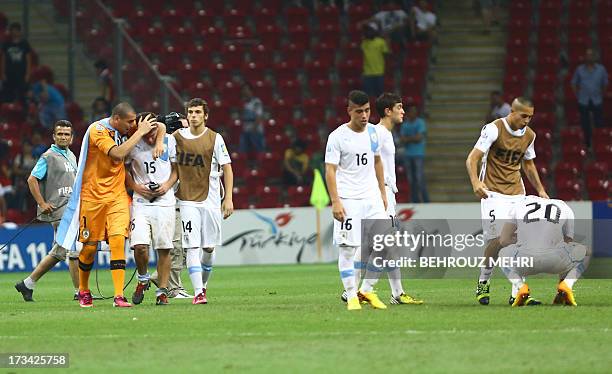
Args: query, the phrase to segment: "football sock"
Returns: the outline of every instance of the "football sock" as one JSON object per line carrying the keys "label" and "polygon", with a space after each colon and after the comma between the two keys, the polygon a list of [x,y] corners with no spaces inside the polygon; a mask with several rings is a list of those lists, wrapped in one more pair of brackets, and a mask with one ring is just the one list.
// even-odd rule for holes
{"label": "football sock", "polygon": [[372,292],[374,286],[378,281],[381,274],[383,270],[383,268],[374,265],[374,257],[380,256],[376,252],[372,252],[369,257],[366,266],[366,270],[365,274],[364,279],[360,288],[360,291],[366,293]]}
{"label": "football sock", "polygon": [[78,260],[79,264],[79,291],[84,291],[89,290],[89,278],[90,272],[93,266],[94,258],[97,248],[97,242],[92,244],[84,244],[79,256]]}
{"label": "football sock", "polygon": [[34,289],[35,285],[36,285],[36,281],[32,280],[29,276],[23,281],[26,287],[30,289]]}
{"label": "football sock", "polygon": [[125,277],[125,269],[126,265],[125,254],[125,237],[121,235],[114,235],[109,238],[109,244],[111,256],[110,266],[112,279],[114,287],[114,297],[123,296],[123,292]]}
{"label": "football sock", "polygon": [[147,271],[147,273],[143,275],[139,274],[138,275],[138,281],[141,283],[148,283],[150,279],[150,275]]}
{"label": "football sock", "polygon": [[361,248],[362,247],[359,246],[355,247],[354,264],[354,270],[355,286],[358,290],[361,280],[361,277],[362,273],[365,273],[366,264],[361,261]]}
{"label": "football sock", "polygon": [[513,268],[510,268],[502,267],[502,270],[512,285],[512,297],[516,297],[517,294],[519,289],[524,285],[524,278],[519,275]]}
{"label": "football sock", "polygon": [[216,251],[209,252],[204,250],[201,260],[202,268],[202,276],[203,288],[207,288],[207,283],[212,272],[214,260],[216,256]]}
{"label": "football sock", "polygon": [[188,248],[186,251],[186,263],[188,270],[190,279],[196,296],[203,291],[202,270],[202,266],[200,260],[200,256],[201,248]]}
{"label": "football sock", "polygon": [[401,273],[400,268],[396,267],[394,268],[387,268],[387,273],[389,282],[393,297],[397,297],[404,293],[404,292],[401,280]]}
{"label": "football sock", "polygon": [[355,270],[354,263],[355,257],[356,247],[352,247],[340,246],[339,249],[338,267],[340,274],[341,280],[346,291],[349,299],[357,296],[357,293],[355,281]]}
{"label": "football sock", "polygon": [[484,268],[480,268],[480,271],[479,282],[484,282],[488,281],[491,277],[493,270],[493,268],[491,267],[482,267]]}
{"label": "football sock", "polygon": [[572,289],[576,281],[580,278],[583,273],[588,267],[590,262],[591,256],[587,254],[584,259],[570,270],[566,276],[564,280],[567,285]]}

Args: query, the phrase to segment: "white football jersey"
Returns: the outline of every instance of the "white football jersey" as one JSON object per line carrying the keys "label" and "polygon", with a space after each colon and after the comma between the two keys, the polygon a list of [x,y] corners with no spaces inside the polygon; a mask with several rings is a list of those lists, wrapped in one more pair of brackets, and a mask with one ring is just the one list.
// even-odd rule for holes
{"label": "white football jersey", "polygon": [[[176,147],[174,138],[166,134],[164,138],[164,153],[158,158],[154,160],[152,154],[154,146],[147,144],[142,138],[129,153],[125,163],[129,165],[129,169],[135,182],[147,185],[150,181],[161,185],[169,179],[171,174],[171,159],[175,158]],[[164,206],[171,206],[175,205],[174,189],[171,188],[162,196],[155,199],[152,203],[138,193],[134,192],[133,201],[134,204],[140,204]]]}
{"label": "white football jersey", "polygon": [[374,156],[380,156],[380,142],[375,125],[368,123],[363,131],[359,133],[351,130],[345,122],[329,135],[326,148],[325,163],[338,165],[336,176],[338,194],[340,198],[349,199],[367,199],[380,197],[380,192],[374,166]]}
{"label": "white football jersey", "polygon": [[385,185],[392,189],[394,193],[398,192],[396,181],[395,158],[396,150],[392,132],[388,130],[385,126],[379,123],[376,127],[381,147],[380,151],[384,172]]}
{"label": "white football jersey", "polygon": [[537,249],[541,249],[554,248],[564,242],[564,237],[574,238],[574,214],[570,207],[562,200],[554,199],[546,199],[531,195],[526,197],[521,201],[516,201],[512,215],[513,222],[517,227],[517,244],[528,248]]}

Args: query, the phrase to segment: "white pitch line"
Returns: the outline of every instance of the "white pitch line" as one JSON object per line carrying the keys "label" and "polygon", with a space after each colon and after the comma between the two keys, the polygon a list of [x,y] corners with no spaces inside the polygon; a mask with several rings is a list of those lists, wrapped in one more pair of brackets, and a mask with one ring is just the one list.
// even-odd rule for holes
{"label": "white pitch line", "polygon": [[[232,332],[218,333],[179,334],[175,337],[201,337],[205,336],[218,337],[282,337],[293,336],[297,337],[304,336],[344,336],[348,335],[369,336],[377,336],[431,334],[446,334],[450,335],[455,334],[507,334],[511,333],[526,334],[561,333],[567,334],[582,333],[602,333],[606,334],[610,333],[612,329],[608,328],[594,329],[570,328],[564,329],[508,330],[497,329],[493,330],[463,330],[459,329],[441,330],[419,330],[379,331],[340,331],[318,332],[297,332],[283,333],[261,332],[246,332],[234,333]],[[83,338],[124,339],[130,335],[103,334],[105,335],[53,335],[54,338],[70,338],[68,339]],[[15,340],[37,338],[45,338],[49,336],[37,335],[1,335],[1,339],[10,339]],[[168,338],[169,334],[144,334],[138,338]]]}

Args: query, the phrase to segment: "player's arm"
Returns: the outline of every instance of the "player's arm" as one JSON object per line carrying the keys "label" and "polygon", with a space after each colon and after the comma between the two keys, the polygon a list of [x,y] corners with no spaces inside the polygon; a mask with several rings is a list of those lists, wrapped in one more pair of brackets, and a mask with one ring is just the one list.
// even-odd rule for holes
{"label": "player's arm", "polygon": [[225,193],[225,197],[223,201],[222,207],[222,211],[224,219],[228,218],[232,214],[234,210],[233,201],[233,187],[234,181],[233,170],[230,162],[222,166],[223,170],[223,174]]}
{"label": "player's arm", "polygon": [[39,182],[37,178],[32,175],[30,175],[27,179],[28,186],[31,193],[38,205],[40,206],[43,213],[49,213],[55,208],[53,205],[46,202],[40,191]]}
{"label": "player's arm", "polygon": [[480,149],[473,148],[469,154],[466,160],[466,167],[474,192],[476,196],[482,199],[487,197],[487,191],[488,189],[484,182],[479,179],[477,174],[478,168],[478,164],[482,158],[484,154]]}
{"label": "player's arm", "polygon": [[548,199],[549,197],[544,188],[539,177],[539,175],[533,159],[528,160],[523,160],[523,167],[525,174],[530,182],[537,192],[540,197]]}
{"label": "player's arm", "polygon": [[142,118],[138,124],[138,128],[134,134],[123,143],[119,146],[115,145],[110,148],[107,153],[114,161],[119,161],[123,162],[130,152],[139,141],[145,135],[155,127],[155,119],[151,116],[147,116],[146,118]]}
{"label": "player's arm", "polygon": [[37,162],[34,167],[31,173],[27,179],[27,183],[30,191],[35,200],[40,207],[43,213],[50,213],[55,207],[51,204],[47,203],[41,193],[39,183],[39,179],[43,179],[47,172],[47,165],[45,157],[41,157]]}
{"label": "player's arm", "polygon": [[378,182],[378,186],[380,191],[384,206],[386,212],[388,203],[387,201],[385,188],[384,181],[384,170],[381,158],[379,155],[374,155],[374,164],[376,177]]}
{"label": "player's arm", "polygon": [[346,212],[338,196],[336,178],[336,173],[338,165],[329,163],[325,163],[325,176],[326,182],[332,205],[332,212],[334,219],[335,219],[343,223],[346,217]]}
{"label": "player's arm", "polygon": [[156,122],[157,128],[156,141],[155,146],[153,152],[153,158],[156,159],[162,155],[164,151],[164,140],[166,132],[166,128],[165,124],[160,122]]}

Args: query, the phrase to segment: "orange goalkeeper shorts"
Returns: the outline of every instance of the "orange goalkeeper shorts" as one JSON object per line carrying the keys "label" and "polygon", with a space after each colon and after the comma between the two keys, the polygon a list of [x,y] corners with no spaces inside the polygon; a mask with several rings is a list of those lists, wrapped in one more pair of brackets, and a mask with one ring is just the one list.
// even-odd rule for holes
{"label": "orange goalkeeper shorts", "polygon": [[129,201],[126,196],[125,198],[119,198],[113,202],[104,203],[89,201],[81,201],[80,214],[80,220],[79,241],[85,243],[107,240],[109,236],[118,235],[128,236],[130,219]]}

